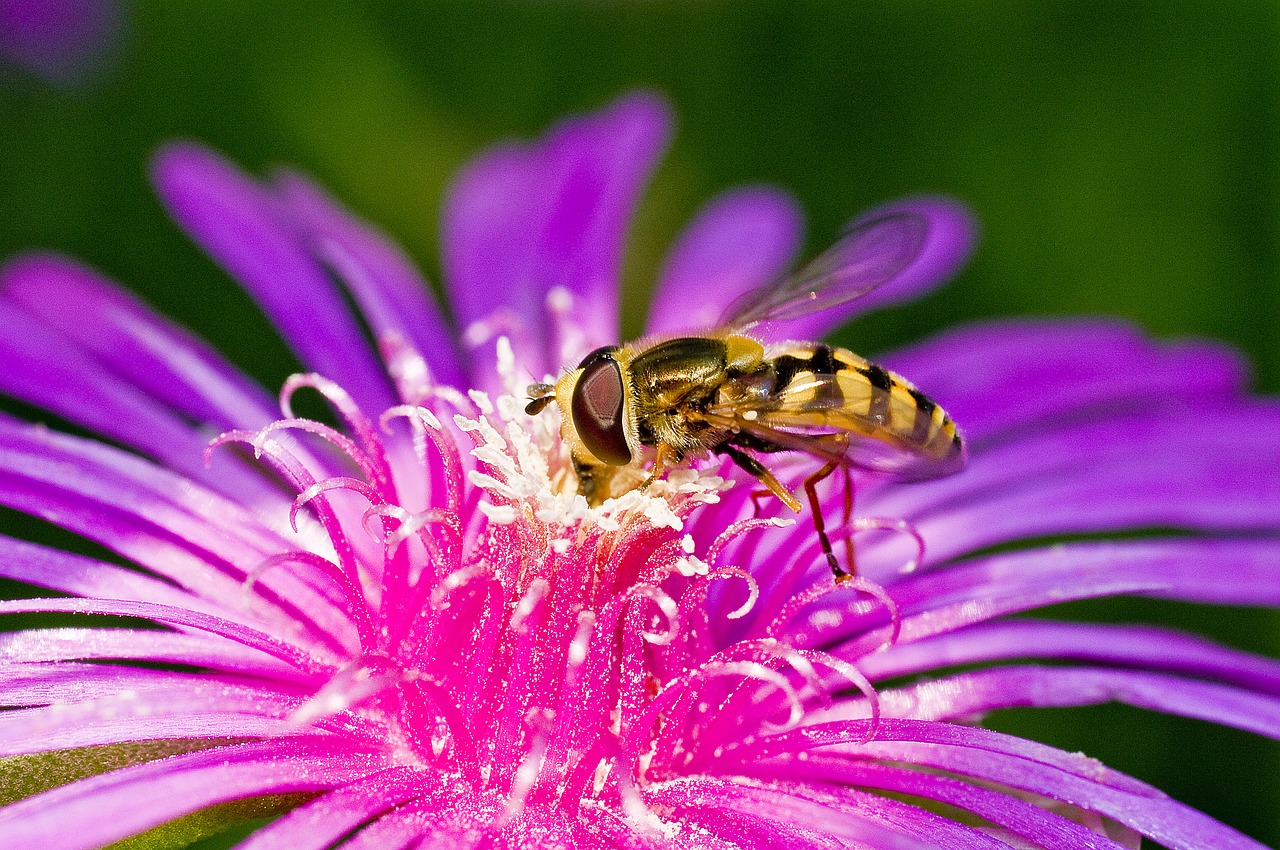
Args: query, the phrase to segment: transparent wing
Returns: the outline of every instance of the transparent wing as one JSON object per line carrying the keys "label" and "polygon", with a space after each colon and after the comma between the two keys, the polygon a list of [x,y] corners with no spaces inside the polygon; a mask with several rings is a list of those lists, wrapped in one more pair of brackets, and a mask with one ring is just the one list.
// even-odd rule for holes
{"label": "transparent wing", "polygon": [[790,276],[745,293],[731,304],[722,316],[721,327],[742,328],[761,322],[798,318],[856,300],[895,278],[918,257],[926,241],[928,225],[925,216],[905,211],[893,211],[860,223],[849,229],[836,244]]}
{"label": "transparent wing", "polygon": [[935,406],[923,406],[905,383],[895,383],[895,390],[879,391],[858,372],[842,371],[832,375],[817,375],[791,384],[778,393],[761,397],[748,397],[712,406],[702,415],[714,426],[746,433],[780,449],[803,452],[828,461],[891,474],[911,480],[945,476],[958,471],[966,464],[966,450],[956,435],[954,423]]}

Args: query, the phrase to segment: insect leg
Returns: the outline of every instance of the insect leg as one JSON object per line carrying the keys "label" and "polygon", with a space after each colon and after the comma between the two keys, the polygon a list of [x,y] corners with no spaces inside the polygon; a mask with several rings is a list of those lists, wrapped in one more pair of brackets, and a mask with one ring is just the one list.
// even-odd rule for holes
{"label": "insect leg", "polygon": [[[844,481],[843,522],[847,528],[851,522],[854,508],[855,492],[849,466],[842,466],[841,470],[843,474]],[[844,544],[846,552],[846,560],[849,565],[849,572],[853,575],[857,575],[857,568],[855,550],[852,533],[844,536]]]}
{"label": "insect leg", "polygon": [[715,451],[726,455],[746,472],[756,478],[775,496],[792,510],[798,513],[801,509],[801,505],[783,485],[758,460],[732,445],[726,443],[716,448]]}
{"label": "insect leg", "polygon": [[664,444],[659,444],[656,449],[655,458],[650,476],[640,485],[640,491],[644,493],[652,483],[661,477],[665,470],[666,458],[669,452],[668,447]]}
{"label": "insect leg", "polygon": [[[817,484],[831,475],[837,467],[836,462],[828,462],[820,470],[805,478],[804,488],[809,500],[813,522],[819,537],[822,550],[837,582],[849,581],[856,573],[856,566],[851,557],[850,564],[854,571],[847,571],[840,566],[833,553],[831,543],[826,531],[820,503],[816,488]],[[852,508],[850,491],[846,489],[846,507],[851,512]]]}

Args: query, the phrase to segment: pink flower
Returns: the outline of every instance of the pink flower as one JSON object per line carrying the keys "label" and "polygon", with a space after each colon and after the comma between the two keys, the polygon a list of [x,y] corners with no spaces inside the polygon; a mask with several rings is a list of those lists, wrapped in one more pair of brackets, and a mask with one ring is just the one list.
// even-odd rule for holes
{"label": "pink flower", "polygon": [[[1260,844],[1089,758],[980,728],[983,713],[1008,706],[1067,706],[1114,700],[1278,735],[1280,664],[1174,631],[1011,617],[1062,601],[1126,594],[1199,602],[1276,606],[1280,600],[1280,408],[1248,395],[1239,357],[1211,342],[1157,343],[1114,321],[1004,322],[960,329],[885,359],[947,407],[971,441],[969,469],[922,484],[858,474],[856,517],[831,535],[856,538],[860,578],[835,585],[808,516],[754,515],[750,482],[730,464],[675,470],[653,486],[592,508],[574,491],[554,412],[527,416],[523,388],[617,338],[617,288],[627,220],[668,133],[665,105],[642,93],[556,127],[544,140],[494,149],[463,171],[443,212],[445,273],[457,336],[398,248],[293,172],[259,183],[199,145],[173,144],[157,157],[154,182],[177,222],[256,298],[307,367],[274,401],[211,350],[84,266],[54,255],[16,257],[0,273],[0,390],[102,436],[106,443],[6,417],[0,420],[0,502],[86,537],[114,555],[110,562],[0,537],[0,575],[56,594],[0,603],[0,613],[67,612],[101,615],[78,625],[0,635],[0,747],[11,804],[0,810],[0,847],[89,848],[111,843],[211,805],[267,797],[292,810],[242,843],[242,848],[409,847],[1135,847],[1143,834],[1170,848],[1245,848]],[[659,333],[708,325],[737,294],[770,280],[792,261],[800,217],[785,195],[755,187],[713,200],[671,250],[648,323]],[[951,273],[968,253],[971,227],[964,212],[940,198],[899,202],[931,224],[921,258],[859,309],[917,295]],[[289,402],[300,389],[321,394],[337,425],[293,417]],[[815,338],[849,312],[782,323],[775,336]],[[813,468],[802,458],[775,464],[792,484]],[[1107,534],[1154,527],[1190,532],[1106,540]],[[842,488],[829,488],[827,521],[839,519]],[[1045,536],[1087,538],[1045,546]]]}

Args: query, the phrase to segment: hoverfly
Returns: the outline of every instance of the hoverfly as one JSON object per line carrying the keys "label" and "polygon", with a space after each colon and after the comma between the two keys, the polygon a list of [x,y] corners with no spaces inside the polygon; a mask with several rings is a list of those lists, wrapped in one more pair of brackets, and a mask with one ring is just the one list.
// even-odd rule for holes
{"label": "hoverfly", "polygon": [[[926,217],[907,211],[893,211],[855,225],[833,246],[792,276],[747,293],[729,307],[717,328],[696,336],[653,338],[596,349],[554,384],[531,384],[526,412],[534,416],[554,401],[562,413],[562,434],[570,449],[579,491],[593,505],[614,494],[617,473],[627,468],[634,474],[652,457],[652,468],[641,489],[686,459],[718,454],[728,457],[792,510],[800,512],[801,504],[760,459],[779,452],[801,452],[825,463],[803,483],[823,550],[837,580],[847,580],[854,572],[839,565],[823,525],[816,485],[838,468],[857,467],[888,472],[913,479],[947,475],[965,465],[966,449],[954,422],[938,405],[903,378],[847,350],[817,342],[763,343],[748,332],[759,323],[791,319],[846,304],[897,278],[920,256],[929,233]],[[851,507],[846,483],[846,521]]]}

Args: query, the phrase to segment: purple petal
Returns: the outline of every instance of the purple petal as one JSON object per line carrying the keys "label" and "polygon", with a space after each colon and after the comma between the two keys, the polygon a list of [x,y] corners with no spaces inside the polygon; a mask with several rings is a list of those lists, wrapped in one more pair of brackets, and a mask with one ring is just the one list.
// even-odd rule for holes
{"label": "purple petal", "polygon": [[50,254],[36,254],[12,259],[0,272],[0,294],[58,331],[110,370],[142,391],[211,429],[258,428],[279,417],[274,400],[200,340],[156,315],[136,299],[90,269],[70,259]]}
{"label": "purple petal", "polygon": [[117,0],[0,0],[0,56],[33,72],[52,84],[77,83],[100,65],[119,35],[121,14]]}
{"label": "purple petal", "polygon": [[[537,376],[560,369],[567,349],[611,343],[618,340],[618,291],[626,229],[641,190],[666,143],[670,121],[666,104],[655,95],[641,92],[626,96],[603,110],[561,123],[537,143],[497,146],[474,161],[460,174],[446,199],[442,221],[442,256],[449,297],[464,331],[483,322],[512,338],[519,360]],[[568,328],[548,315],[548,294],[561,287],[573,297],[573,323],[587,334],[587,341],[558,339]],[[492,343],[474,340],[478,363],[470,372],[477,385],[491,385]]]}
{"label": "purple petal", "polygon": [[317,738],[246,743],[179,755],[94,776],[24,799],[0,811],[0,831],[9,847],[42,847],[48,850],[88,850],[117,841],[184,814],[216,803],[267,794],[317,791],[343,784],[379,768],[378,758],[352,749],[347,741],[340,745]]}
{"label": "purple petal", "polygon": [[393,335],[409,342],[427,361],[437,382],[466,388],[455,341],[425,279],[397,245],[380,232],[347,211],[311,180],[297,172],[285,171],[276,180],[281,197],[299,221],[315,257],[322,258],[349,289],[377,341]]}
{"label": "purple petal", "polygon": [[191,143],[171,143],[158,153],[153,164],[153,184],[170,213],[189,235],[254,297],[308,369],[321,374],[342,386],[364,410],[381,412],[394,404],[390,381],[333,281],[312,255],[303,238],[289,222],[282,201],[212,151]]}
{"label": "purple petal", "polygon": [[[239,507],[200,490],[180,476],[112,448],[30,426],[16,427],[0,422],[0,426],[0,503],[32,514],[93,539],[210,600],[220,602],[229,613],[241,609],[246,601],[245,580],[270,556],[293,548],[266,530]],[[288,632],[297,632],[301,623],[313,623],[326,641],[350,633],[350,622],[333,604],[288,569],[266,571],[252,597],[262,608],[254,613]]]}
{"label": "purple petal", "polygon": [[994,710],[1015,707],[1069,707],[1114,702],[1235,727],[1273,738],[1280,738],[1280,698],[1224,685],[1135,670],[1112,670],[1092,668],[1001,667],[934,679],[922,684],[882,694],[882,709],[898,717],[928,720],[962,720]]}
{"label": "purple petal", "polygon": [[835,308],[799,318],[770,324],[763,330],[770,340],[797,339],[819,339],[839,325],[859,315],[888,305],[918,298],[947,281],[967,262],[976,242],[977,226],[971,214],[962,204],[944,197],[924,196],[902,199],[875,208],[852,220],[850,227],[892,212],[908,212],[923,216],[928,226],[926,240],[918,257],[890,281],[842,308]]}
{"label": "purple petal", "polygon": [[54,599],[36,599],[0,600],[0,614],[15,613],[78,613],[150,619],[168,625],[197,630],[224,637],[266,654],[310,675],[321,676],[331,673],[336,660],[328,657],[317,658],[313,647],[306,652],[293,644],[254,628],[242,625],[231,620],[207,615],[189,609],[151,603],[116,600],[58,598]]}
{"label": "purple petal", "polygon": [[[858,756],[949,771],[1020,789],[1099,812],[1175,850],[1199,850],[1208,846],[1220,850],[1262,850],[1262,845],[1143,784],[1082,755],[1066,753],[1041,744],[979,728],[932,722],[886,719],[876,724],[874,740],[855,746]],[[865,737],[868,721],[845,721],[810,726],[762,738],[741,748],[735,758],[761,759],[782,757],[819,747],[847,744]]]}
{"label": "purple petal", "polygon": [[884,364],[898,371],[943,405],[974,444],[983,444],[998,435],[1044,423],[1059,423],[1069,416],[1077,420],[1082,414],[1107,415],[1117,409],[1140,410],[1151,404],[1201,403],[1238,396],[1246,385],[1248,371],[1238,352],[1214,343],[1196,340],[1154,342],[1132,326],[1108,320],[1009,320],[971,325],[883,357]]}
{"label": "purple petal", "polygon": [[157,458],[195,480],[251,505],[287,510],[288,503],[260,472],[226,452],[215,458],[212,468],[206,468],[202,460],[210,435],[190,425],[125,381],[109,372],[42,321],[0,299],[0,363],[0,391],[51,411],[70,421]]}
{"label": "purple petal", "polygon": [[418,796],[422,790],[423,778],[419,769],[408,767],[393,767],[357,779],[293,810],[279,819],[257,831],[245,841],[236,847],[241,850],[322,850],[335,844],[338,840],[369,819]]}
{"label": "purple petal", "polygon": [[295,677],[298,671],[272,658],[220,638],[150,630],[61,628],[57,629],[36,629],[0,634],[0,662],[15,663],[50,662],[93,659],[134,660],[200,667],[219,671],[241,673],[270,679]]}
{"label": "purple petal", "polygon": [[[1265,401],[1189,409],[1151,410],[1030,433],[1017,441],[973,453],[968,469],[950,478],[916,485],[889,487],[863,498],[867,512],[910,520],[928,541],[933,563],[982,546],[1036,535],[1159,526],[1211,529],[1280,529],[1280,406]],[[1216,429],[1204,429],[1205,422],[1223,423]]]}
{"label": "purple petal", "polygon": [[724,831],[735,846],[831,847],[834,840],[850,846],[899,850],[923,850],[945,845],[981,850],[1006,850],[1007,846],[966,825],[897,800],[837,786],[767,781],[762,783],[740,777],[730,780],[709,777],[671,781],[646,791],[646,802],[675,812],[678,819],[716,833]]}
{"label": "purple petal", "polygon": [[[1074,600],[1128,594],[1208,603],[1275,606],[1280,603],[1280,571],[1276,541],[1267,539],[1181,539],[1150,541],[1072,543],[989,556],[934,571],[923,571],[899,578],[890,591],[902,615],[901,642],[906,643],[1014,613]],[[786,636],[791,644],[807,647],[831,645],[851,635],[858,635],[840,649],[849,658],[860,658],[877,650],[888,634],[888,616],[878,607],[867,613],[864,605],[843,601],[816,606],[810,616],[794,620]]]}
{"label": "purple petal", "polygon": [[1163,628],[1022,620],[988,622],[925,640],[898,643],[882,651],[858,659],[860,669],[874,681],[921,673],[932,669],[1014,658],[1036,658],[1087,661],[1151,671],[1161,671],[1206,678],[1271,694],[1280,694],[1280,661],[1221,646],[1197,636]]}
{"label": "purple petal", "polygon": [[[1106,842],[1099,834],[1043,807],[1016,797],[952,778],[863,761],[811,755],[805,762],[771,763],[767,775],[777,778],[786,777],[801,781],[833,781],[941,802],[975,814],[991,823],[998,824],[1039,847],[1052,848],[1081,847],[1112,847],[1120,849],[1121,845]],[[982,846],[981,841],[966,840],[962,847]],[[1008,846],[998,841],[991,846],[1000,847]],[[979,833],[986,842],[995,840]]]}
{"label": "purple petal", "polygon": [[687,227],[669,253],[653,297],[646,333],[664,334],[715,327],[729,304],[742,294],[778,278],[791,264],[801,239],[802,213],[792,196],[770,187],[751,187],[728,191],[707,204]]}

